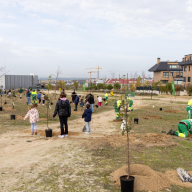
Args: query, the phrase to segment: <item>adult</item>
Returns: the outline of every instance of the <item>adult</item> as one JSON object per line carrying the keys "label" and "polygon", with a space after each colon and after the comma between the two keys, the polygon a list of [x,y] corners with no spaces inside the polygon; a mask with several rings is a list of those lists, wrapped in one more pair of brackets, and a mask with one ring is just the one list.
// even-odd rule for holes
{"label": "adult", "polygon": [[[71,114],[71,107],[69,101],[66,97],[66,94],[63,92],[61,92],[60,97],[57,102],[55,108],[54,114],[53,115],[53,119],[58,113],[60,121],[61,134],[57,137],[62,138],[67,137],[68,135],[68,126],[67,121],[69,116],[70,118]],[[62,125],[65,125],[65,132],[64,130],[64,126]]]}
{"label": "adult", "polygon": [[108,101],[107,103],[108,98],[108,94],[106,92],[105,94],[105,105],[108,105]]}
{"label": "adult", "polygon": [[77,96],[79,95],[77,95],[74,102],[75,103],[75,107],[74,111],[77,111],[77,107],[80,99],[81,97],[81,95]]}
{"label": "adult", "polygon": [[100,108],[102,104],[102,98],[99,96],[97,96],[98,102],[98,107]]}
{"label": "adult", "polygon": [[20,100],[22,97],[23,89],[21,87],[19,91],[20,95]]}
{"label": "adult", "polygon": [[30,99],[31,95],[30,91],[28,90],[26,94],[27,101],[27,105],[30,104],[31,104],[31,103]]}
{"label": "adult", "polygon": [[190,99],[186,108],[187,113],[188,113],[187,117],[188,119],[192,119],[192,99]]}
{"label": "adult", "polygon": [[37,93],[35,89],[33,89],[32,92],[32,103],[37,103]]}
{"label": "adult", "polygon": [[72,98],[72,102],[74,103],[77,95],[75,91],[74,89],[74,93],[73,91],[71,96]]}
{"label": "adult", "polygon": [[133,102],[133,101],[128,95],[127,100],[129,103],[128,111],[133,111],[133,106],[132,108]]}
{"label": "adult", "polygon": [[122,105],[122,101],[121,97],[119,97],[119,101],[118,99],[114,104],[114,107],[116,115],[116,119],[117,121],[120,117],[120,110]]}
{"label": "adult", "polygon": [[192,119],[184,119],[186,120],[181,120],[178,125],[178,131],[175,131],[171,129],[167,134],[170,135],[175,135],[180,137],[184,137],[184,138],[188,137],[188,130],[191,135],[192,133],[192,129],[191,131],[192,125]]}
{"label": "adult", "polygon": [[90,92],[87,99],[87,100],[90,105],[92,112],[93,114],[94,112],[94,106],[95,100],[94,102],[94,97]]}

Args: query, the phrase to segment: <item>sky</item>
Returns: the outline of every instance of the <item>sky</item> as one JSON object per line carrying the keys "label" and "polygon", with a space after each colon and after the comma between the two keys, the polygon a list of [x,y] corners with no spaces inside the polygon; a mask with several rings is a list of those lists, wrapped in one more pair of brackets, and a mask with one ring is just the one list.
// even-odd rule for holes
{"label": "sky", "polygon": [[[88,68],[94,68],[101,67],[100,78],[107,78],[123,76],[128,73],[129,77],[133,77],[136,72],[140,76],[143,70],[148,77],[154,74],[147,71],[157,62],[158,56],[164,61],[168,60],[173,61],[177,60],[181,61],[185,54],[192,54],[191,44],[192,42],[192,0],[94,0],[8,0],[0,0],[0,67],[5,65],[9,75],[27,75],[32,73],[41,77],[47,77],[56,73],[58,66],[61,70],[60,77],[75,77],[84,78],[89,77],[88,71],[94,71],[97,69],[85,69]],[[96,72],[91,74],[93,78],[97,76]]]}

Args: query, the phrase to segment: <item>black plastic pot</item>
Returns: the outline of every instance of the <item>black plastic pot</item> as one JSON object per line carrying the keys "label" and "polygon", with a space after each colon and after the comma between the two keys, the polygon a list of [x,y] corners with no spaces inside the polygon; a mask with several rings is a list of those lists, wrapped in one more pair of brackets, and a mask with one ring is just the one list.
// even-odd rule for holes
{"label": "black plastic pot", "polygon": [[52,101],[51,104],[52,105],[53,105]]}
{"label": "black plastic pot", "polygon": [[4,108],[0,107],[0,111],[3,111],[3,109]]}
{"label": "black plastic pot", "polygon": [[121,188],[121,192],[134,192],[134,183],[135,177],[131,176],[130,177],[129,176],[130,180],[127,180],[127,175],[124,175],[120,177]]}
{"label": "black plastic pot", "polygon": [[11,120],[15,120],[15,115],[11,115]]}
{"label": "black plastic pot", "polygon": [[139,119],[138,118],[134,118],[134,124],[138,124]]}
{"label": "black plastic pot", "polygon": [[46,137],[52,137],[52,129],[46,129],[45,131]]}
{"label": "black plastic pot", "polygon": [[162,108],[160,108],[160,111],[162,111]]}
{"label": "black plastic pot", "polygon": [[4,104],[7,104],[6,100]]}

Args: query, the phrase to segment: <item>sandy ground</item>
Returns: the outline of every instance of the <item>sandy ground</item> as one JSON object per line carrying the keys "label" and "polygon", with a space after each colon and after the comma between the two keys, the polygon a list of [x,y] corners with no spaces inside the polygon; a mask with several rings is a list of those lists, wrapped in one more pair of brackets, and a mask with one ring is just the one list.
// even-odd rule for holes
{"label": "sandy ground", "polygon": [[[6,192],[7,191],[13,191],[14,186],[19,183],[21,186],[23,180],[28,178],[37,177],[40,171],[46,170],[50,166],[58,161],[58,151],[55,149],[61,149],[68,152],[63,155],[63,159],[66,164],[71,163],[73,167],[77,163],[74,158],[74,154],[80,158],[80,154],[85,153],[80,144],[87,142],[88,146],[93,141],[98,143],[103,141],[103,137],[108,138],[114,137],[119,130],[113,122],[115,115],[114,109],[107,112],[99,114],[94,114],[92,119],[91,128],[92,133],[89,135],[82,133],[82,129],[84,125],[84,121],[80,118],[69,122],[69,135],[67,138],[61,139],[57,137],[60,131],[59,127],[59,123],[51,124],[50,126],[55,134],[55,136],[48,139],[43,135],[46,125],[38,125],[39,134],[36,136],[30,136],[30,128],[28,127],[24,130],[17,130],[13,131],[0,135],[0,191]],[[144,136],[138,140],[135,139],[133,134],[132,138],[132,142],[138,142],[138,144],[144,144],[148,135]],[[144,102],[137,100],[137,96],[134,100],[134,108],[144,107]],[[170,140],[168,136],[163,139],[162,137],[162,142]],[[117,143],[121,142],[121,140],[117,139]],[[33,171],[33,175],[31,175],[31,171]],[[150,141],[146,142],[150,144]]]}

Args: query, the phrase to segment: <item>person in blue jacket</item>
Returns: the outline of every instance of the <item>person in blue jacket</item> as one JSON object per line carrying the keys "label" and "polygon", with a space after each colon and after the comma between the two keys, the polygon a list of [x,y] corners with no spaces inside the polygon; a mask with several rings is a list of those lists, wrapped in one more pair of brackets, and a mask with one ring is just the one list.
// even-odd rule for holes
{"label": "person in blue jacket", "polygon": [[77,111],[77,107],[80,99],[81,97],[81,95],[77,96],[79,95],[77,95],[74,102],[75,103],[75,107],[74,111]]}
{"label": "person in blue jacket", "polygon": [[84,133],[86,134],[90,134],[91,130],[91,122],[92,110],[90,108],[90,104],[87,104],[86,106],[86,110],[84,112],[82,116],[83,119],[84,117],[85,123],[85,127],[86,125],[87,132]]}

